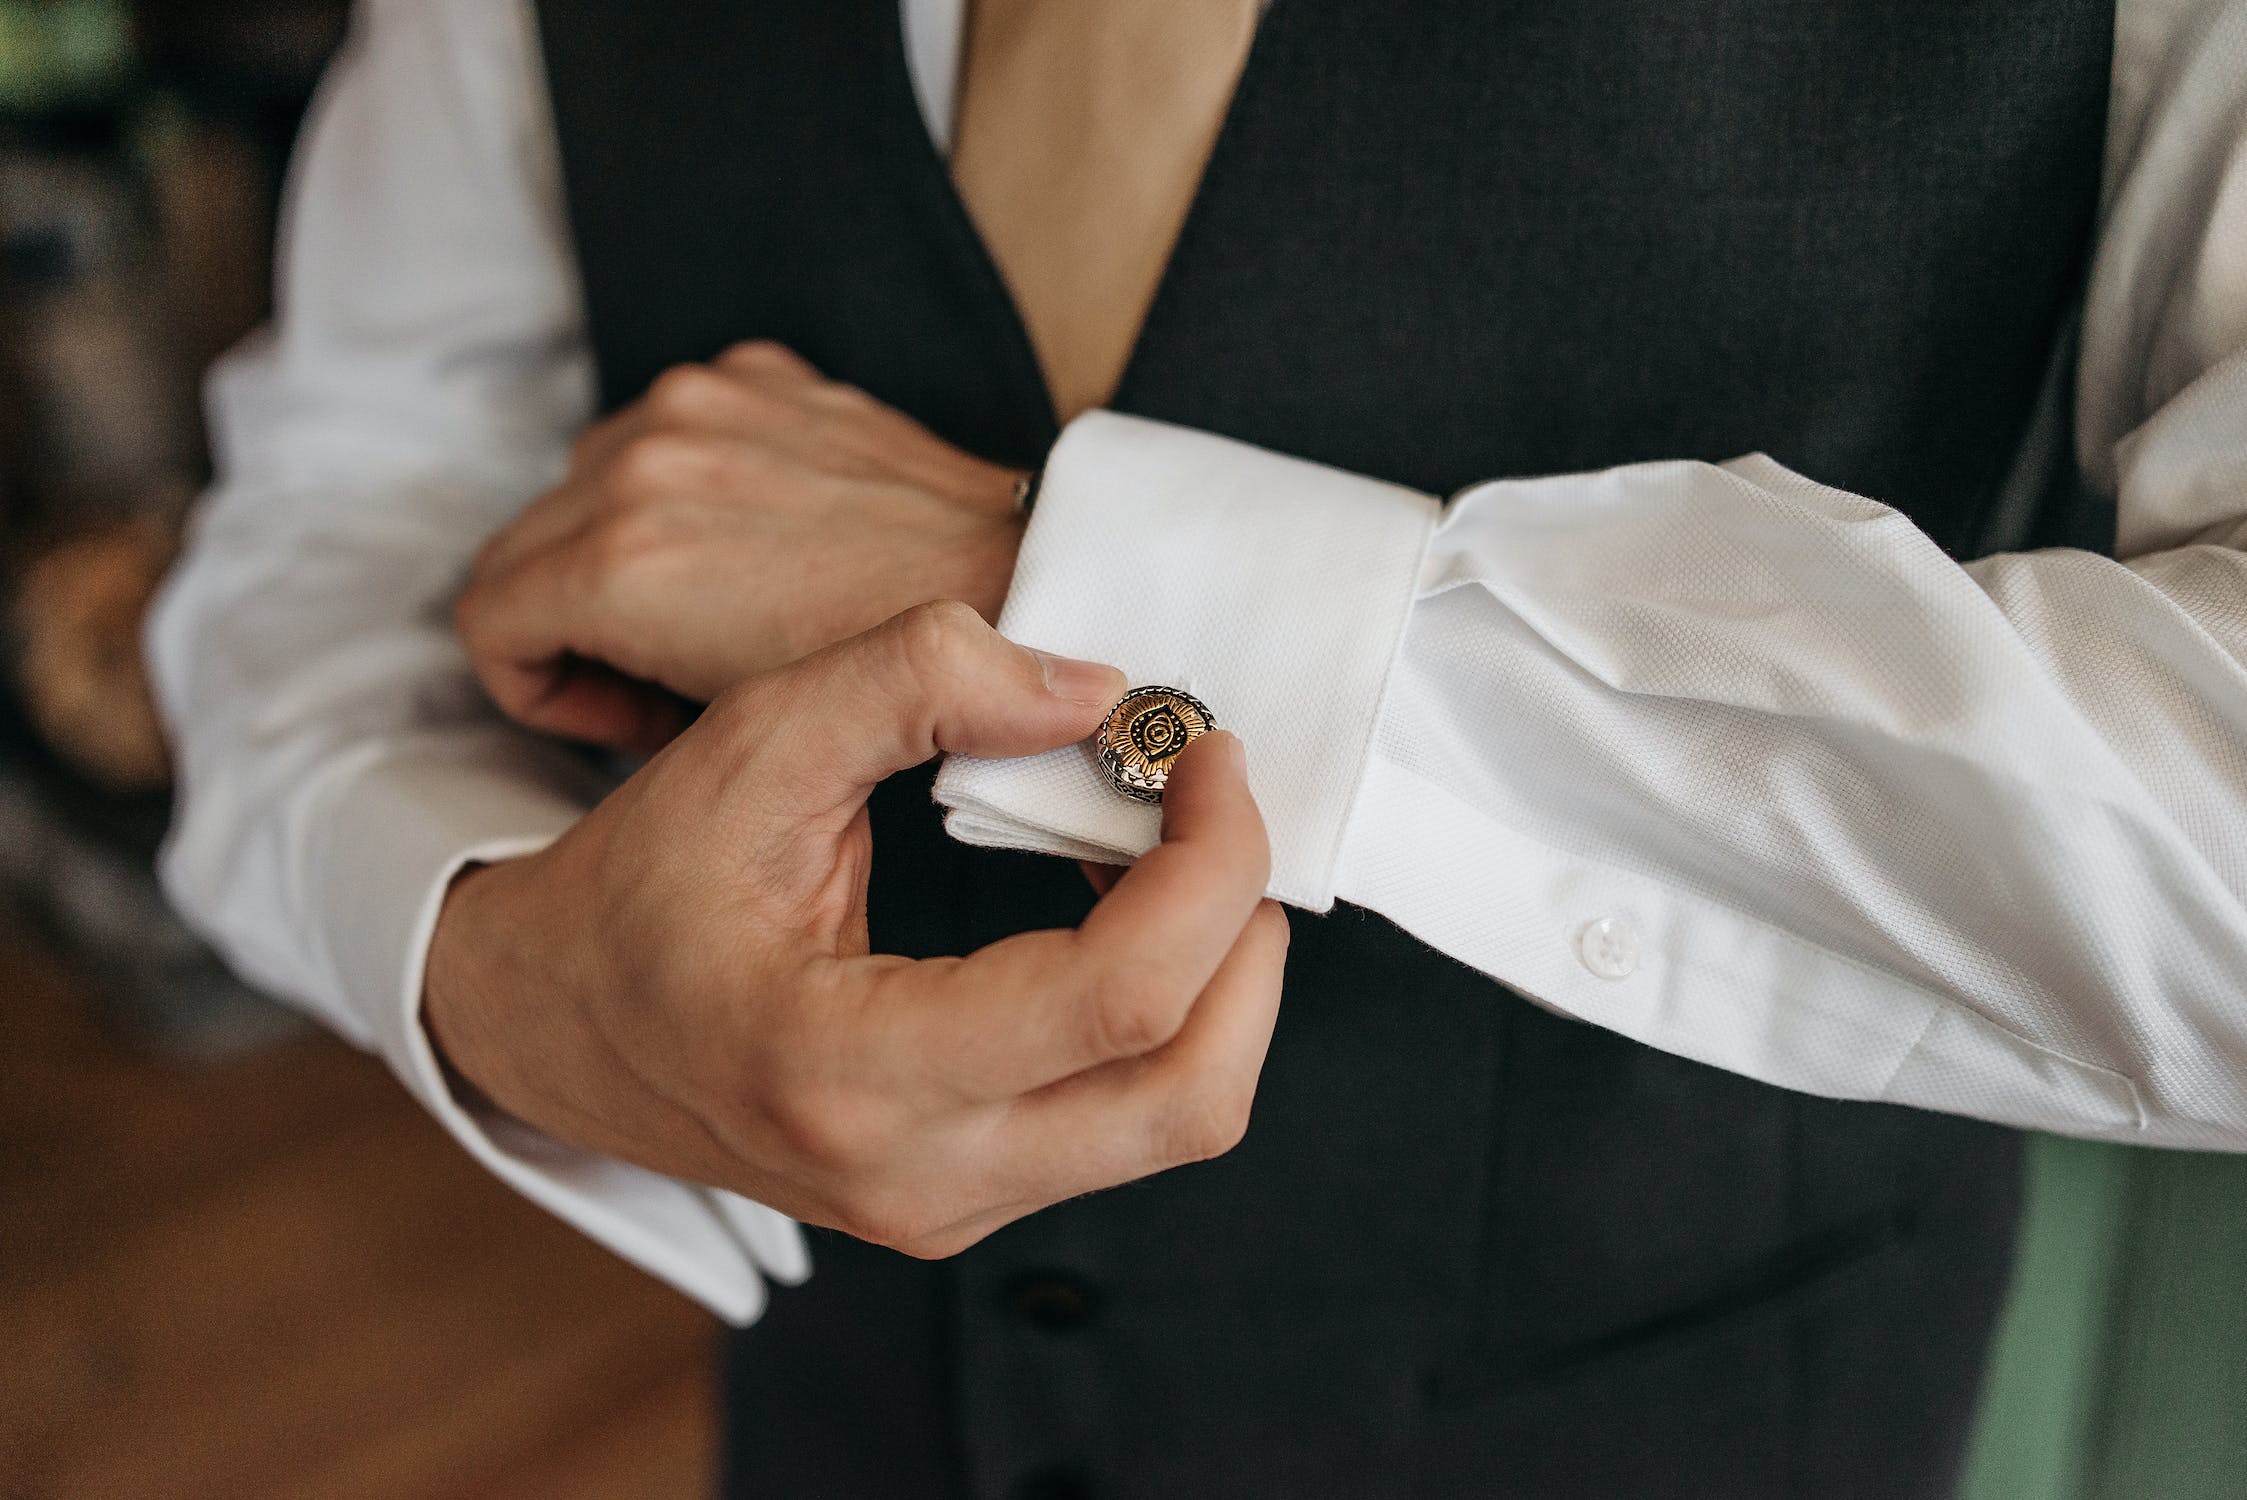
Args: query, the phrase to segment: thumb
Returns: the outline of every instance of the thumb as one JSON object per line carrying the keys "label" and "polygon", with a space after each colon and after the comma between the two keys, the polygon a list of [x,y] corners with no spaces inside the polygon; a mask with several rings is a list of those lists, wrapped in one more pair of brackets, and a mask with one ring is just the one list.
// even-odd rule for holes
{"label": "thumb", "polygon": [[1113,667],[1035,652],[1004,639],[965,603],[938,601],[912,608],[874,628],[743,685],[729,710],[760,726],[769,764],[790,767],[802,809],[854,807],[879,780],[947,751],[1001,759],[1030,755],[1082,740],[1096,728],[1126,689],[1125,676]]}

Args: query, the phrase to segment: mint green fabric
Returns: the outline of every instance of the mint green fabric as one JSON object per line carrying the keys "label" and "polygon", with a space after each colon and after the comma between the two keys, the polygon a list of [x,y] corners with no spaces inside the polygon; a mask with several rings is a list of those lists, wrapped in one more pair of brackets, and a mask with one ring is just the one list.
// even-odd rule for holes
{"label": "mint green fabric", "polygon": [[88,97],[113,85],[124,73],[131,60],[131,15],[127,0],[0,0],[0,107],[30,110]]}
{"label": "mint green fabric", "polygon": [[1963,1494],[1966,1500],[2240,1500],[2247,1495],[2247,1157],[2134,1149],[2038,1136],[2030,1144],[2027,1206],[2016,1279],[1994,1354]]}

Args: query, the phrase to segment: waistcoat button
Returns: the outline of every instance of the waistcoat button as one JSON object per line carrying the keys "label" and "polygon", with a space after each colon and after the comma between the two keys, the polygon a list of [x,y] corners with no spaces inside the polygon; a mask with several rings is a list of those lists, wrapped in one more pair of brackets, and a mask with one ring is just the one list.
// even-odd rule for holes
{"label": "waistcoat button", "polygon": [[1042,1271],[1017,1276],[1006,1288],[1005,1301],[1015,1314],[1037,1327],[1054,1332],[1071,1330],[1084,1324],[1095,1310],[1099,1298],[1093,1289],[1074,1277],[1062,1272]]}
{"label": "waistcoat button", "polygon": [[1069,1466],[1057,1464],[1040,1468],[1025,1475],[1012,1490],[1013,1500],[1092,1500],[1094,1492],[1089,1482],[1081,1472]]}

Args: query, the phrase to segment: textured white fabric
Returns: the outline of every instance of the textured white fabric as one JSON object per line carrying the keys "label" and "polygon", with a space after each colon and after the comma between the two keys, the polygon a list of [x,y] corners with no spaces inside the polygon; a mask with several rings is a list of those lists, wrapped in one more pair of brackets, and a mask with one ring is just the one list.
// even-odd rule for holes
{"label": "textured white fabric", "polygon": [[[1752,457],[1725,465],[1669,463],[1477,487],[1453,502],[1427,552],[1402,653],[1386,684],[1295,672],[1284,708],[1257,704],[1240,726],[1252,747],[1311,722],[1359,723],[1381,703],[1368,771],[1352,792],[1333,890],[1548,1005],[1666,1049],[1806,1092],[1907,1103],[2083,1135],[2247,1150],[2247,570],[2231,551],[2223,616],[2194,616],[2120,562],[2059,550],[1959,568],[1902,515]],[[1234,543],[1133,524],[1133,475],[1077,460],[1040,519],[1072,544],[1024,551],[1007,615],[1067,631],[1071,651],[1130,662],[1148,617],[1085,594],[1094,572],[1166,579],[1156,602],[1201,626],[1192,601],[1260,553],[1245,526]],[[1272,611],[1289,573],[1275,561],[1258,630],[1201,633],[1202,672],[1227,683],[1292,669],[1281,647],[1304,622],[1390,610],[1400,578],[1362,551]],[[1026,761],[973,764],[977,809],[1007,808],[1002,828],[979,818],[960,831],[1013,847],[1075,853],[1086,793]],[[1280,779],[1257,790],[1276,841],[1333,825],[1332,784]],[[1300,464],[1238,449],[1236,463],[1265,469],[1266,512],[1238,496],[1215,514],[1271,526],[1298,488]],[[1146,450],[1209,439],[1157,428],[1130,434]],[[1623,938],[1624,959],[1583,947],[1590,925]],[[1381,511],[1391,487],[1364,480],[1365,508]],[[2229,430],[2247,452],[2247,402]],[[1276,876],[1273,896],[1312,906]]]}
{"label": "textured white fabric", "polygon": [[[1011,639],[1052,652],[1113,663],[1135,684],[1179,687],[1208,703],[1220,724],[1254,746],[1248,774],[1259,801],[1293,811],[1272,825],[1272,894],[1309,910],[1328,909],[1345,818],[1371,742],[1380,692],[1401,639],[1423,548],[1439,510],[1433,498],[1206,434],[1098,411],[1073,422],[1051,454],[1017,573],[1051,584],[1012,592],[998,626]],[[1127,862],[1157,842],[1160,809],[1116,794],[1086,744],[1006,763],[951,757],[935,787],[954,836],[988,846],[1033,848],[1112,863]],[[1305,608],[1306,601],[1348,600],[1348,609]],[[1386,581],[1390,596],[1376,598],[1366,579]],[[1238,650],[1211,650],[1211,642],[1251,643]]]}
{"label": "textured white fabric", "polygon": [[765,1277],[800,1280],[809,1263],[793,1222],[749,1202],[558,1145],[512,1122],[473,1116],[453,1101],[419,1021],[422,960],[444,888],[463,863],[532,850],[561,832],[606,789],[579,760],[504,725],[478,688],[450,628],[448,604],[479,541],[559,474],[569,437],[591,414],[592,385],[527,13],[515,6],[384,0],[362,8],[353,37],[316,103],[290,187],[275,330],[240,349],[213,374],[208,397],[222,478],[150,623],[149,651],[180,763],[180,811],[162,862],[173,900],[247,975],[377,1052],[478,1159],[544,1206],[738,1323],[762,1309]]}
{"label": "textured white fabric", "polygon": [[[2164,48],[2147,13],[2128,13],[2118,80],[2113,210],[2095,272],[2082,390],[2083,468],[2118,486],[2125,563],[2059,549],[1957,566],[1902,515],[1757,457],[1484,484],[1451,503],[1417,577],[1418,598],[1393,678],[1371,691],[1345,679],[1290,713],[1351,724],[1381,701],[1369,770],[1354,794],[1335,890],[1547,1005],[1671,1051],[1806,1092],[1899,1102],[2052,1131],[2247,1151],[2247,554],[2247,84],[2247,6],[2167,8]],[[1147,633],[1145,612],[1098,608],[1096,573],[1158,579],[1168,609],[1222,583],[1270,599],[1241,569],[1265,566],[1269,519],[1229,536],[1132,525],[1129,484],[1075,473],[1033,525],[1067,532],[1071,546],[1024,551],[1006,616],[1070,631],[1071,650],[1128,664]],[[1248,632],[1206,631],[1195,670],[1226,681],[1286,670],[1282,643],[1307,619],[1382,616],[1398,581],[1373,565],[1323,578]],[[1085,812],[1030,765],[979,766],[976,801],[1010,816],[955,830],[1015,847],[1071,851]],[[1330,788],[1290,781],[1257,790],[1277,840],[1332,825]],[[1262,461],[1276,516],[1299,466]],[[1235,468],[1222,518],[1256,516]],[[1251,716],[1250,748],[1290,727]],[[1593,924],[1628,957],[1584,947]]]}
{"label": "textured white fabric", "polygon": [[[1258,773],[1275,828],[1347,827],[1328,885],[1538,997],[1657,1045],[1824,1093],[1887,1097],[2117,1134],[2143,1109],[2149,1139],[2240,1145],[2236,892],[2247,889],[2239,657],[2247,616],[2247,0],[2121,0],[2104,221],[2084,328],[2078,419],[2085,472],[2118,494],[2127,566],[2067,553],[2001,558],[1957,570],[1878,509],[1757,468],[1679,466],[1489,489],[1455,506],[1418,577],[1389,563],[1293,596],[1293,614],[1372,621],[1419,593],[1355,795],[1306,807]],[[502,725],[478,696],[446,626],[446,604],[478,541],[553,477],[593,388],[533,34],[523,0],[362,0],[353,42],[316,104],[291,190],[278,327],[232,356],[210,386],[222,476],[150,633],[185,779],[165,877],[180,907],[246,971],[382,1054],[468,1148],[538,1200],[739,1322],[762,1306],[762,1279],[808,1269],[795,1227],[761,1206],[578,1153],[453,1106],[416,1021],[421,955],[443,886],[457,866],[550,839],[602,790],[579,764]],[[940,141],[949,119],[960,0],[904,0],[917,90]],[[1284,607],[1248,638],[1212,639],[1179,675],[1293,673]],[[1066,621],[1072,583],[1112,568],[1032,548],[1011,613]],[[1176,580],[1256,576],[1266,532],[1157,558]],[[1757,556],[1769,629],[1660,582],[1732,576]],[[1598,981],[1578,954],[1583,926],[1610,915],[1631,935],[1628,974]],[[1558,554],[1572,592],[1492,549]],[[1042,500],[1038,533],[1069,524],[1070,482]],[[1372,715],[1377,698],[1356,687],[1324,712]],[[1573,513],[1587,500],[1627,524],[1602,529]],[[1261,769],[1269,734],[1239,718]]]}

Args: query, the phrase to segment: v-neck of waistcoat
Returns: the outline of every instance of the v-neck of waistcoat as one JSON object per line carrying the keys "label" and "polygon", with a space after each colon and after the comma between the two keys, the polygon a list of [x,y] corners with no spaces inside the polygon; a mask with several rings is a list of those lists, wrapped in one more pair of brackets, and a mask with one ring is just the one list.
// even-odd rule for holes
{"label": "v-neck of waistcoat", "polygon": [[[1008,378],[1046,448],[1059,436],[1058,413],[1019,304],[957,187],[948,162],[933,140],[914,88],[900,0],[872,0],[882,10],[879,106],[885,148],[891,153],[909,198],[928,220],[939,245],[971,295],[986,303],[993,313],[994,351],[1004,364]],[[1261,85],[1261,60],[1273,50],[1267,41],[1280,21],[1300,8],[1283,0],[1271,0],[1265,8],[1210,153],[1109,403],[1109,409],[1131,411],[1142,353],[1161,324],[1161,314],[1172,293],[1180,250],[1194,233],[1208,183],[1242,129],[1241,100]],[[963,37],[960,65],[966,66],[966,41]]]}

